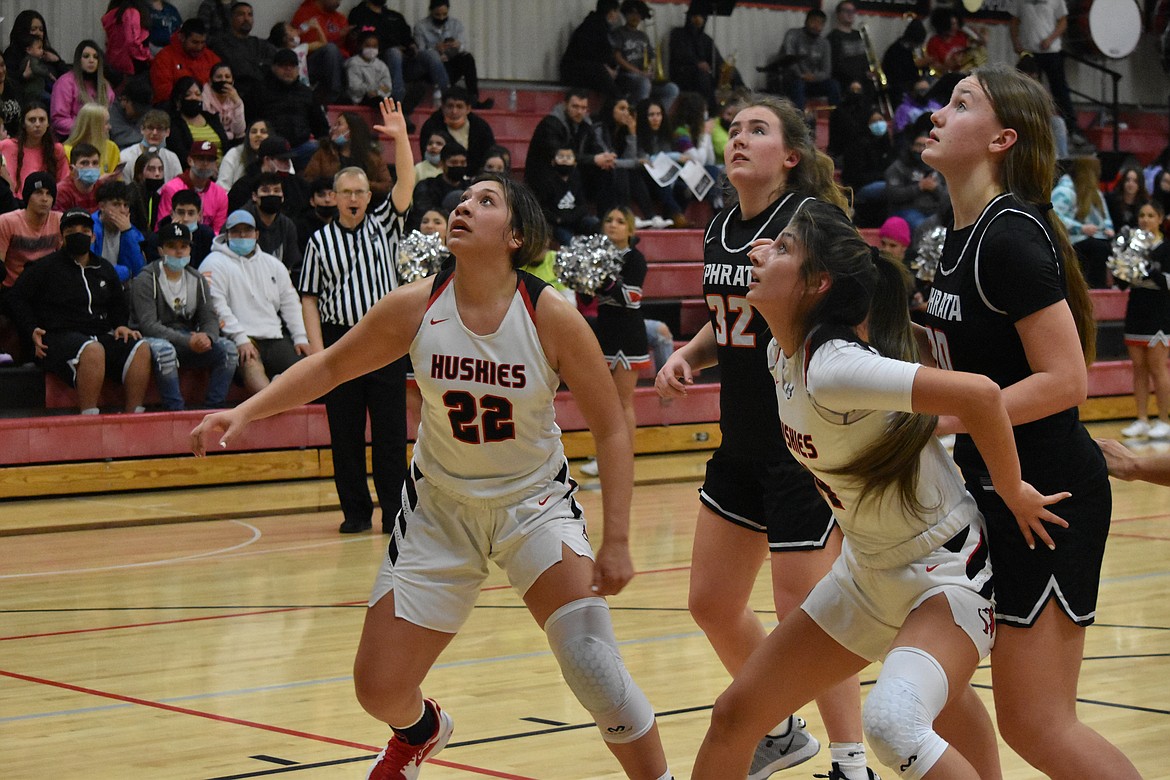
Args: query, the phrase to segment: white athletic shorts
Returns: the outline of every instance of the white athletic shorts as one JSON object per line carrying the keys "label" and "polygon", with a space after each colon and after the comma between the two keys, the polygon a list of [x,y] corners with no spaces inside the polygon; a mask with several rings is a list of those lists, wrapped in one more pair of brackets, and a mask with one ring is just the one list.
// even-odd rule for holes
{"label": "white athletic shorts", "polygon": [[404,484],[402,514],[396,519],[387,554],[378,573],[369,603],[371,607],[389,592],[394,591],[396,616],[425,628],[455,634],[469,616],[489,571],[489,558],[505,571],[512,587],[522,596],[547,569],[562,560],[562,544],[580,556],[594,559],[581,509],[573,497],[578,485],[569,476],[567,463],[554,477],[515,496],[511,502],[486,502],[445,492],[432,485],[412,464]]}
{"label": "white athletic shorts", "polygon": [[802,609],[829,635],[848,650],[870,661],[882,660],[909,613],[930,597],[942,592],[949,602],[955,623],[968,634],[982,658],[990,653],[994,640],[994,603],[990,564],[982,515],[947,543],[923,557],[906,565],[887,569],[869,567],[859,563],[846,537],[840,555],[829,572],[815,587],[802,605]]}

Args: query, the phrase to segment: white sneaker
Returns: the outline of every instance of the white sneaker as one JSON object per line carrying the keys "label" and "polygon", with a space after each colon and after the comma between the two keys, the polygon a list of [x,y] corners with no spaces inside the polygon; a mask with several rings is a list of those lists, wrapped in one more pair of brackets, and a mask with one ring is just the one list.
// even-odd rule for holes
{"label": "white sneaker", "polygon": [[819,751],[820,745],[819,741],[807,731],[805,721],[798,716],[792,715],[788,722],[789,728],[783,736],[767,735],[757,744],[746,780],[764,780],[779,771],[794,766],[810,759]]}
{"label": "white sneaker", "polygon": [[637,230],[646,229],[655,227],[654,219],[645,219],[637,217],[635,219],[635,226]]}
{"label": "white sneaker", "polygon": [[656,215],[650,219],[652,225],[650,226],[654,229],[666,229],[675,226],[673,221],[662,216]]}
{"label": "white sneaker", "polygon": [[591,458],[591,459],[581,466],[580,466],[579,471],[586,476],[594,477],[598,476],[599,472],[597,461],[595,458]]}
{"label": "white sneaker", "polygon": [[1147,433],[1147,436],[1152,439],[1164,439],[1170,437],[1170,425],[1166,422],[1159,420],[1150,427]]}
{"label": "white sneaker", "polygon": [[1120,434],[1127,438],[1135,438],[1147,436],[1151,429],[1148,420],[1138,419],[1120,430]]}

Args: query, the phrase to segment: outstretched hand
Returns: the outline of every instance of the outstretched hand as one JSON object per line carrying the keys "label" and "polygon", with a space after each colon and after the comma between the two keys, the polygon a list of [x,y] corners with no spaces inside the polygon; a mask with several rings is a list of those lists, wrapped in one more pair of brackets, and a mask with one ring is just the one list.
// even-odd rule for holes
{"label": "outstretched hand", "polygon": [[400,103],[387,96],[379,105],[382,119],[382,123],[374,126],[374,130],[396,141],[407,142],[408,133],[405,114]]}
{"label": "outstretched hand", "polygon": [[1037,537],[1050,549],[1055,549],[1055,544],[1048,532],[1045,522],[1064,528],[1068,527],[1068,522],[1045,508],[1070,497],[1071,493],[1066,491],[1050,495],[1042,495],[1029,483],[1020,480],[1015,495],[1009,496],[1002,491],[997,490],[1015,517],[1029,549],[1035,549],[1035,541]]}
{"label": "outstretched hand", "polygon": [[214,441],[217,448],[226,448],[231,440],[241,433],[248,423],[248,419],[237,408],[207,415],[203,419],[192,431],[190,435],[190,444],[192,452],[198,457],[202,457],[206,455],[208,440]]}

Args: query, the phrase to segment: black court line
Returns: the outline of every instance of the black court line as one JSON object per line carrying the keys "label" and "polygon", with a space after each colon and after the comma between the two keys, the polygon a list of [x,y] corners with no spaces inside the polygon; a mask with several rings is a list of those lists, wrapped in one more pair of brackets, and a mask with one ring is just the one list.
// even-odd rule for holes
{"label": "black court line", "polygon": [[[1077,697],[1076,702],[1080,704],[1086,704],[1152,714],[1170,715],[1170,710],[1153,708],[1136,705],[1124,704]],[[988,684],[970,683],[971,687],[984,690],[992,690],[992,686]]]}
{"label": "black court line", "polygon": [[285,766],[294,766],[299,764],[300,762],[275,757],[262,754],[249,756],[249,758]]}
{"label": "black court line", "polygon": [[564,722],[534,717],[524,717],[519,720],[530,722],[552,726],[563,726],[568,724]]}

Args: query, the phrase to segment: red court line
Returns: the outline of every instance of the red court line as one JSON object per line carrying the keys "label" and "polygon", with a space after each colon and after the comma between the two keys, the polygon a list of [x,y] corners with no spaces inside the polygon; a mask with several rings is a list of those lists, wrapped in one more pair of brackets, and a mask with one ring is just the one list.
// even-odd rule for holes
{"label": "red court line", "polygon": [[[271,732],[376,753],[381,747],[286,728],[167,704],[46,679],[0,669],[0,675],[25,682],[59,688],[75,692],[162,710]],[[491,777],[503,778],[507,780],[531,780],[535,779],[438,759],[433,759],[431,763]]]}
{"label": "red court line", "polygon": [[[169,620],[116,625],[9,636],[0,636],[0,641],[39,638],[137,628],[162,626],[204,621],[284,613],[316,609],[315,605],[305,607],[293,607],[194,617],[180,618]],[[680,566],[643,571],[636,574],[655,574],[689,570],[691,566]],[[480,592],[488,592],[506,589],[510,589],[511,585],[499,585],[482,588]],[[330,606],[351,606],[366,603],[366,599],[361,601],[341,602]]]}
{"label": "red court line", "polygon": [[1147,540],[1156,541],[1170,541],[1170,537],[1139,534],[1127,533],[1122,532],[1120,533],[1110,533],[1110,537]]}

